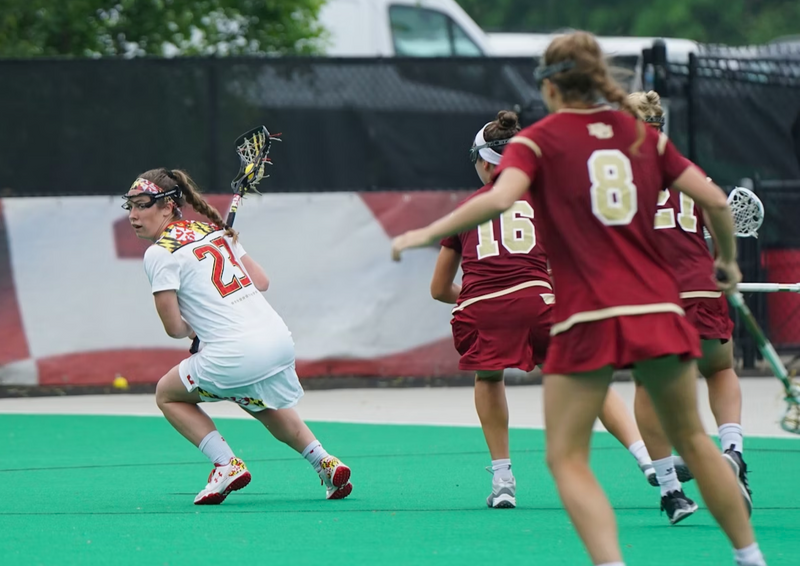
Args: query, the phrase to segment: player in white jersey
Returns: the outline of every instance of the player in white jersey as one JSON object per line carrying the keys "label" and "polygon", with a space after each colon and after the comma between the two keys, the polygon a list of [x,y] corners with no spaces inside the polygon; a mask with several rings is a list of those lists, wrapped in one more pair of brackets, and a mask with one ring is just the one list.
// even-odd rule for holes
{"label": "player in white jersey", "polygon": [[[195,497],[195,504],[220,504],[230,492],[245,487],[252,478],[243,461],[235,456],[209,417],[199,406],[200,402],[228,400],[237,403],[268,428],[272,435],[300,453],[312,464],[326,487],[328,499],[341,499],[351,494],[350,469],[335,457],[328,454],[293,408],[304,393],[295,370],[294,342],[285,323],[261,294],[270,284],[263,270],[243,249],[234,230],[227,226],[217,211],[203,199],[190,177],[183,171],[162,169],[149,170],[138,177],[124,197],[131,225],[139,238],[153,241],[144,256],[144,267],[151,284],[157,310],[168,335],[174,338],[200,338],[200,350],[181,362],[159,380],[156,390],[156,403],[172,426],[204,453],[214,465],[206,487]],[[182,220],[181,208],[188,204],[212,223]]]}

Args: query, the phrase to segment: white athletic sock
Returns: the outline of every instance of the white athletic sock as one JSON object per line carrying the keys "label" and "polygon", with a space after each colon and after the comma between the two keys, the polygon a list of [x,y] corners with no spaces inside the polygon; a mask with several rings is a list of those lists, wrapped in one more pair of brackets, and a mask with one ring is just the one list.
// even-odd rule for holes
{"label": "white athletic sock", "polygon": [[227,465],[231,459],[235,457],[230,447],[218,431],[214,430],[204,437],[198,447],[205,456],[215,465]]}
{"label": "white athletic sock", "polygon": [[652,460],[643,441],[641,440],[634,443],[628,447],[629,452],[635,457],[640,467],[652,465]]}
{"label": "white athletic sock", "polygon": [[665,495],[669,492],[682,490],[682,487],[677,477],[672,456],[669,457],[653,461],[653,465],[656,471],[656,475],[661,489],[661,496]]}
{"label": "white athletic sock", "polygon": [[322,446],[320,442],[316,440],[314,440],[303,450],[302,455],[314,468],[318,474],[321,470],[320,461],[329,455]]}
{"label": "white athletic sock", "polygon": [[626,565],[622,562],[614,562],[612,563],[606,563],[598,565],[596,566],[624,566]]}
{"label": "white athletic sock", "polygon": [[513,475],[511,471],[511,459],[498,459],[496,460],[492,460],[492,469],[494,477],[504,481],[507,481],[513,478]]}
{"label": "white athletic sock", "polygon": [[719,429],[719,434],[720,444],[723,451],[729,449],[733,444],[734,450],[741,453],[743,450],[743,434],[742,425],[735,423],[728,423],[720,426]]}
{"label": "white athletic sock", "polygon": [[766,563],[757,543],[754,542],[753,544],[741,549],[734,550],[735,559],[737,566],[766,566]]}

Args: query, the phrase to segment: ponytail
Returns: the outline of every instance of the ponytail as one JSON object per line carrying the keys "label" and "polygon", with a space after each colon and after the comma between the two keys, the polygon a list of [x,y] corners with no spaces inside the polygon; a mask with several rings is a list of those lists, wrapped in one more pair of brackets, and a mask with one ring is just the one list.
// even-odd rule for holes
{"label": "ponytail", "polygon": [[204,199],[196,185],[189,175],[185,171],[179,170],[165,170],[166,175],[174,180],[182,192],[182,198],[196,211],[208,219],[219,228],[224,230],[226,234],[235,242],[238,238],[238,233],[224,221],[219,212]]}

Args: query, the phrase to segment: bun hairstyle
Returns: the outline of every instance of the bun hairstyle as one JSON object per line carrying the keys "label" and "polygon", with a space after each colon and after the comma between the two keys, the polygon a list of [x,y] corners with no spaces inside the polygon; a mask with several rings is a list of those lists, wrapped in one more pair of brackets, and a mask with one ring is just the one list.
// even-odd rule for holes
{"label": "bun hairstyle", "polygon": [[660,96],[656,92],[652,90],[648,92],[636,92],[629,95],[628,99],[632,106],[636,111],[639,118],[646,121],[650,117],[662,117],[664,113],[663,109],[660,103]]}
{"label": "bun hairstyle", "polygon": [[[497,115],[495,120],[486,125],[483,131],[483,137],[486,142],[507,139],[514,137],[521,129],[518,116],[514,111],[502,110]],[[502,151],[502,147],[498,147]]]}
{"label": "bun hairstyle", "polygon": [[[181,196],[170,198],[176,207],[175,217],[180,218],[180,209],[188,203],[193,209],[216,225],[235,241],[238,237],[238,233],[226,224],[218,211],[203,198],[196,184],[186,172],[181,170],[171,170],[164,168],[158,168],[143,173],[138,177],[152,182],[160,187],[162,191],[171,189],[176,186],[181,189]],[[162,200],[157,203],[159,207],[166,206],[166,201]]]}
{"label": "bun hairstyle", "polygon": [[[547,77],[558,89],[566,103],[575,102],[593,104],[602,99],[617,105],[619,109],[628,113],[635,118],[639,118],[637,111],[629,100],[626,92],[612,76],[599,44],[592,34],[579,31],[555,37],[544,54],[543,63],[546,67],[570,61],[568,67]],[[638,138],[631,148],[631,153],[635,155],[645,138],[644,123],[637,124]]]}

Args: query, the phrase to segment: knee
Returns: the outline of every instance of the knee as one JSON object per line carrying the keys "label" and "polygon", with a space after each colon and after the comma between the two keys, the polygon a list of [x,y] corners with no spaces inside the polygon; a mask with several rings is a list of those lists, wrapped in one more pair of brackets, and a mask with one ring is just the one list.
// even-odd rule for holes
{"label": "knee", "polygon": [[579,467],[588,466],[588,453],[581,450],[567,450],[548,447],[546,453],[546,463],[552,475],[557,476],[564,470],[577,468]]}
{"label": "knee", "polygon": [[155,395],[155,399],[156,403],[159,408],[163,412],[165,405],[169,403],[169,396],[167,393],[167,387],[165,384],[165,379],[166,378],[162,377],[157,384],[156,389]]}

